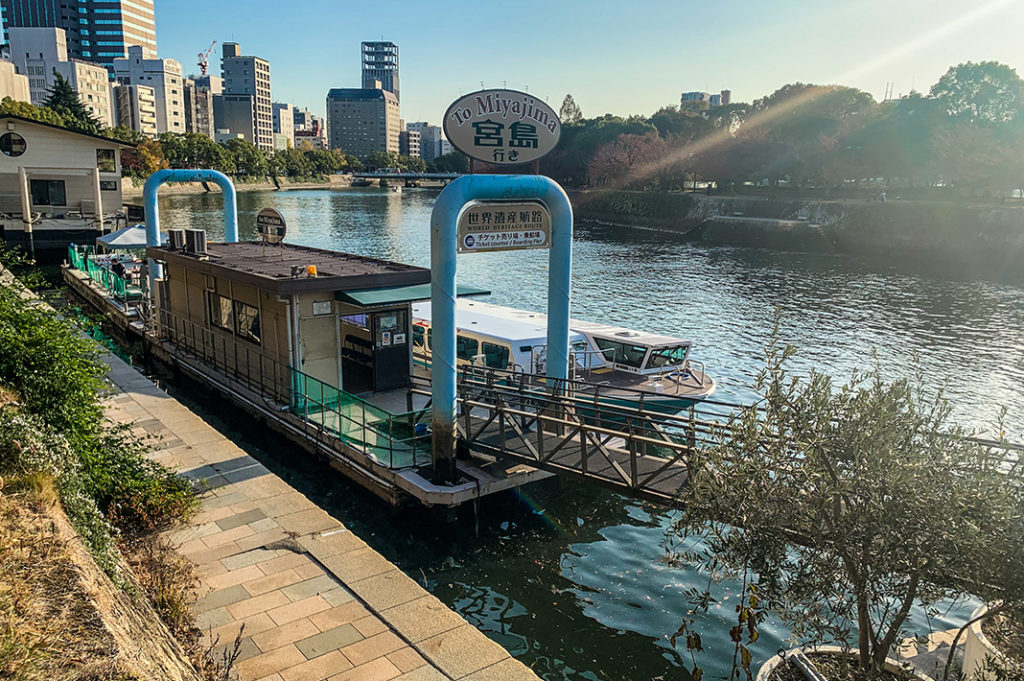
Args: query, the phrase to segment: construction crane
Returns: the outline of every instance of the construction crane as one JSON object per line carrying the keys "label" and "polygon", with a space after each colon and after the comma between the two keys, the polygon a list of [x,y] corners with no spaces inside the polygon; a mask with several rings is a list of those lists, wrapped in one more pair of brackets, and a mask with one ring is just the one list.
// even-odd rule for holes
{"label": "construction crane", "polygon": [[204,52],[198,53],[198,65],[201,70],[201,75],[205,76],[207,73],[209,62],[209,57],[218,41],[213,41],[208,49]]}

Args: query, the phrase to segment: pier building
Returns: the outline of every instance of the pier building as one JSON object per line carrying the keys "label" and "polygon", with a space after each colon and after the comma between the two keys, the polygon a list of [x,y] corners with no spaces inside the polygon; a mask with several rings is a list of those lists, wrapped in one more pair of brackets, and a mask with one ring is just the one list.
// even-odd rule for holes
{"label": "pier building", "polygon": [[105,232],[127,225],[123,218],[120,151],[135,145],[103,137],[79,132],[13,115],[0,116],[0,207],[0,236],[12,245],[23,245],[35,251],[62,250],[71,242],[90,243]]}

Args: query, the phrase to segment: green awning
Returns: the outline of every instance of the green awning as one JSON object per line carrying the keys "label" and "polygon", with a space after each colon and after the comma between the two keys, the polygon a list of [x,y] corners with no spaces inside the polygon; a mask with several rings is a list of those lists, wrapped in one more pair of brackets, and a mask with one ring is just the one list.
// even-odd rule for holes
{"label": "green awning", "polygon": [[[344,302],[362,307],[371,307],[392,305],[427,300],[431,297],[430,284],[420,284],[407,286],[357,290],[335,292],[335,299]],[[491,294],[489,290],[459,284],[457,288],[457,296],[461,297]]]}

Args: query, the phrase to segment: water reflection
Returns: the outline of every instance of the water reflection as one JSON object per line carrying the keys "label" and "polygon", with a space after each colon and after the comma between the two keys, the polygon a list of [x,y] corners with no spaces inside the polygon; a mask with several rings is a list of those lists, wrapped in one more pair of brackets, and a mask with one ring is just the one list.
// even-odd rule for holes
{"label": "water reflection", "polygon": [[[921,269],[882,267],[847,258],[729,248],[703,248],[679,242],[667,234],[579,225],[574,246],[573,315],[693,338],[696,355],[718,379],[722,399],[752,400],[750,382],[759,369],[775,309],[782,309],[781,336],[801,349],[794,363],[799,371],[815,367],[843,379],[877,360],[889,377],[908,376],[916,358],[931,387],[946,386],[956,405],[955,416],[964,424],[987,430],[1002,404],[1009,408],[1010,435],[1024,440],[1024,288],[1017,284],[950,278]],[[706,577],[663,565],[661,544],[672,513],[571,482],[543,484],[520,497],[484,500],[478,538],[468,518],[451,525],[422,512],[389,519],[375,500],[317,464],[297,465],[286,443],[275,448],[262,441],[257,455],[420,582],[547,679],[631,679],[678,678],[680,655],[667,641],[687,612],[685,589],[705,584]],[[368,190],[239,193],[241,238],[256,239],[255,213],[271,204],[287,217],[289,241],[429,266],[429,217],[436,191],[410,190],[398,193]],[[546,252],[525,252],[459,256],[459,280],[491,288],[494,302],[536,309],[546,307]],[[220,195],[163,197],[162,223],[166,228],[203,226],[214,240],[222,238]],[[726,631],[733,615],[731,603],[723,600],[699,625],[710,653],[704,660],[711,678],[725,671],[733,650]],[[765,625],[755,653],[764,660],[786,639],[786,629],[771,621]],[[958,609],[935,625],[945,627],[963,613]],[[915,613],[914,627],[927,629],[923,613]]]}

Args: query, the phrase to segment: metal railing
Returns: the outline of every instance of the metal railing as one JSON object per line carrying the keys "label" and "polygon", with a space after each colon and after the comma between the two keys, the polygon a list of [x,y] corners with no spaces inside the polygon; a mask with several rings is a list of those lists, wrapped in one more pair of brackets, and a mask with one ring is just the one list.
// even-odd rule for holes
{"label": "metal railing", "polygon": [[141,303],[146,297],[146,291],[143,285],[135,285],[131,279],[119,275],[95,261],[95,251],[93,246],[68,246],[68,261],[73,268],[83,272],[92,281],[111,294],[114,300],[127,307],[134,307]]}
{"label": "metal railing", "polygon": [[358,452],[389,468],[400,468],[429,466],[431,462],[430,439],[426,425],[429,413],[423,410],[396,414],[296,369],[263,352],[259,346],[225,331],[211,328],[162,309],[159,313],[159,336],[184,352],[257,394],[272,401],[302,421],[306,434],[346,457]]}

